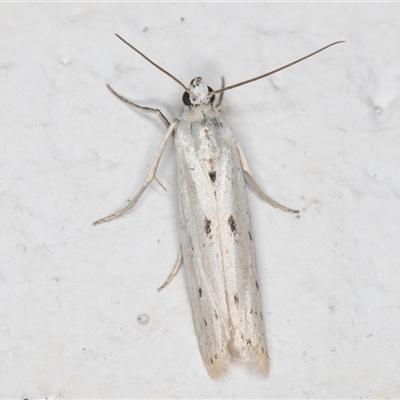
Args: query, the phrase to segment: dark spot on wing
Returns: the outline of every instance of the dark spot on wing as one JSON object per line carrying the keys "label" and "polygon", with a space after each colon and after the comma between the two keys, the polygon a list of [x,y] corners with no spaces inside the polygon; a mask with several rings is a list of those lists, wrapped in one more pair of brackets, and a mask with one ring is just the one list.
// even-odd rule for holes
{"label": "dark spot on wing", "polygon": [[248,234],[251,241],[252,241],[252,236],[250,231],[249,230]]}
{"label": "dark spot on wing", "polygon": [[192,251],[194,250],[194,249],[191,236],[189,236],[189,241]]}
{"label": "dark spot on wing", "polygon": [[199,296],[201,299],[202,295],[202,290],[203,289],[199,288]]}
{"label": "dark spot on wing", "polygon": [[213,118],[212,117],[211,122],[216,128],[222,128],[223,124],[222,126],[222,123],[221,123],[219,118]]}
{"label": "dark spot on wing", "polygon": [[237,308],[238,308],[239,300],[239,298],[237,294],[235,294],[234,297],[234,303],[235,303]]}
{"label": "dark spot on wing", "polygon": [[216,171],[211,171],[213,172],[209,172],[209,176],[210,178],[213,183],[216,181]]}
{"label": "dark spot on wing", "polygon": [[257,291],[259,290],[259,285],[256,279],[255,284]]}
{"label": "dark spot on wing", "polygon": [[208,326],[206,319],[204,318],[205,327],[206,326]]}
{"label": "dark spot on wing", "polygon": [[205,221],[205,230],[206,234],[210,239],[212,238],[211,231],[211,220],[209,220],[206,216]]}
{"label": "dark spot on wing", "polygon": [[231,215],[228,220],[228,222],[230,226],[232,233],[236,233],[236,223],[232,215]]}

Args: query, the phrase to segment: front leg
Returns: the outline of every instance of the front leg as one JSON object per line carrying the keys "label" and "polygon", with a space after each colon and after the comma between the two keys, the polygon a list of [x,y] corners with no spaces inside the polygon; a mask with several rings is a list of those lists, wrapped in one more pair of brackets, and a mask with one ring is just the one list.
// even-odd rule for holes
{"label": "front leg", "polygon": [[118,93],[108,84],[107,83],[107,87],[110,91],[112,93],[118,98],[122,101],[130,105],[143,112],[148,113],[153,113],[157,115],[165,126],[166,126],[167,129],[170,125],[169,121],[167,119],[162,112],[158,109],[151,108],[149,107],[141,106],[127,99],[123,96]]}
{"label": "front leg", "polygon": [[147,176],[145,182],[142,187],[136,195],[130,202],[127,206],[115,213],[107,217],[101,219],[93,223],[93,225],[97,225],[108,221],[118,217],[125,213],[127,211],[134,207],[137,202],[143,193],[155,178],[156,173],[160,160],[169,138],[174,134],[179,124],[179,120],[175,120],[169,127],[165,136],[157,152],[154,160],[151,166]]}
{"label": "front leg", "polygon": [[267,202],[274,207],[286,212],[299,214],[299,210],[294,210],[286,207],[276,202],[266,195],[260,187],[253,176],[248,165],[247,161],[241,148],[237,142],[236,143],[237,148],[242,169],[255,190],[262,200]]}

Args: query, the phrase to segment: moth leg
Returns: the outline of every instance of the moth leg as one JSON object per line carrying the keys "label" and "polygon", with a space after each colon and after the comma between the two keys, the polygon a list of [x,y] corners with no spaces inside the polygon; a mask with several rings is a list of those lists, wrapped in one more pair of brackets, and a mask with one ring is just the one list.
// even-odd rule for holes
{"label": "moth leg", "polygon": [[293,213],[299,213],[299,210],[294,210],[286,207],[276,202],[266,195],[260,187],[253,176],[248,165],[247,161],[241,148],[238,143],[236,143],[239,156],[241,165],[244,172],[246,176],[261,199],[267,202],[274,207],[286,212]]}
{"label": "moth leg", "polygon": [[[160,118],[162,122],[166,127],[167,128],[169,128],[170,124],[166,117],[163,114],[159,109],[156,109],[148,107],[141,106],[137,104],[132,102],[121,95],[115,91],[114,90],[108,83],[107,87],[111,92],[113,94],[122,101],[138,109],[143,112],[148,113],[154,113]],[[155,177],[156,182],[166,191],[166,189],[160,181]]]}
{"label": "moth leg", "polygon": [[[223,98],[225,92],[222,92],[219,97],[218,103],[217,103],[216,107],[219,111],[220,109],[222,104]],[[221,88],[222,90],[225,86],[225,80],[223,76],[221,78]]]}
{"label": "moth leg", "polygon": [[157,289],[159,292],[165,288],[172,280],[176,275],[182,263],[183,256],[182,254],[182,250],[180,250],[179,254],[178,259],[171,273],[167,279],[162,286]]}
{"label": "moth leg", "polygon": [[97,225],[118,217],[125,213],[127,211],[134,207],[137,202],[143,193],[155,178],[156,173],[160,160],[169,138],[172,136],[176,129],[179,124],[179,120],[175,120],[173,124],[170,125],[164,138],[157,152],[144,183],[142,187],[136,195],[130,202],[128,205],[119,211],[109,216],[99,220],[93,223],[93,225]]}
{"label": "moth leg", "polygon": [[143,112],[148,113],[153,113],[157,115],[165,126],[166,126],[167,129],[171,125],[167,119],[159,109],[156,109],[148,107],[141,106],[134,103],[124,97],[113,90],[110,85],[106,84],[107,88],[117,97],[124,102],[138,109]]}

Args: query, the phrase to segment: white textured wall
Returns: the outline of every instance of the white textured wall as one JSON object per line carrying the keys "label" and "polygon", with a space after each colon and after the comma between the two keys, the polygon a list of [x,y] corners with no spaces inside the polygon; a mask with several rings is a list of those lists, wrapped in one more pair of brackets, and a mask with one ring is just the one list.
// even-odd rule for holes
{"label": "white textured wall", "polygon": [[[0,4],[0,221],[0,397],[5,398],[186,398],[190,397],[269,398],[387,398],[400,396],[400,238],[400,43],[399,4],[228,4],[224,3],[126,4],[17,4]],[[142,115],[122,104],[105,89],[110,82],[116,90],[141,104],[160,107],[171,121],[182,113],[181,88],[134,53],[112,34],[116,31],[186,83],[199,74],[215,89],[224,74],[228,84],[266,72],[338,39],[348,41],[266,80],[226,93],[224,112],[247,156],[257,179],[270,195],[287,206],[302,209],[300,218],[280,212],[261,202],[250,188],[249,195],[266,320],[271,369],[268,377],[261,376],[240,364],[234,365],[223,380],[211,381],[206,372],[199,354],[182,271],[164,292],[157,292],[175,262],[179,247],[173,143],[167,147],[158,177],[168,189],[166,193],[154,183],[131,213],[108,224],[92,227],[91,222],[123,207],[139,188],[166,129],[152,116]],[[149,322],[143,326],[137,321],[139,314],[148,314]]]}

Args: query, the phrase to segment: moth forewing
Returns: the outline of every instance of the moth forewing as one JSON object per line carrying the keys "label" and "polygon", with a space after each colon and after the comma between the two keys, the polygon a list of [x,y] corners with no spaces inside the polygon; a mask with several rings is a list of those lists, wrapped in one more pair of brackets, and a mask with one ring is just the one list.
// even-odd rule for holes
{"label": "moth forewing", "polygon": [[194,319],[201,354],[210,376],[219,376],[225,371],[232,355],[237,355],[244,360],[252,363],[263,372],[267,371],[268,364],[260,295],[245,187],[244,177],[239,158],[236,141],[229,125],[216,108],[211,105],[203,105],[185,111],[175,136],[177,157],[179,202],[182,250]]}
{"label": "moth forewing", "polygon": [[202,159],[198,159],[198,150],[196,140],[191,134],[199,124],[188,122],[183,118],[175,136],[177,155],[178,189],[178,196],[180,216],[181,244],[195,328],[201,354],[208,371],[212,377],[220,376],[229,364],[230,356],[227,347],[230,340],[230,334],[228,314],[225,291],[224,272],[222,261],[221,247],[217,245],[218,237],[215,230],[218,225],[218,211],[214,197],[214,192],[209,175],[204,167]]}
{"label": "moth forewing", "polygon": [[221,171],[220,176],[221,184],[217,184],[216,197],[218,202],[222,203],[223,198],[227,199],[223,206],[219,206],[220,240],[223,250],[223,261],[225,276],[226,299],[228,304],[231,333],[231,340],[232,346],[236,353],[244,360],[253,363],[261,372],[268,372],[268,361],[259,281],[257,276],[256,261],[251,226],[251,220],[247,200],[244,177],[237,150],[236,141],[228,124],[225,121],[223,132],[226,146],[221,153],[219,166]]}

